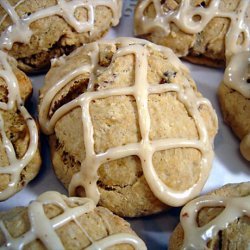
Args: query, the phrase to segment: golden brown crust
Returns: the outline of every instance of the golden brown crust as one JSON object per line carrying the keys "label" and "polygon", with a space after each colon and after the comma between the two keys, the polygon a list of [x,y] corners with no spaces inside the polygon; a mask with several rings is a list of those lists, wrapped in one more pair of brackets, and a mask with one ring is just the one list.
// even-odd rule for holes
{"label": "golden brown crust", "polygon": [[[94,11],[95,19],[94,28],[92,32],[77,33],[62,17],[56,15],[37,20],[30,25],[33,34],[29,43],[27,44],[19,43],[15,43],[9,53],[11,55],[17,59],[19,68],[26,72],[31,73],[41,72],[48,69],[50,65],[50,60],[55,57],[58,57],[64,54],[68,54],[78,47],[82,44],[91,42],[99,39],[104,36],[111,26],[112,19],[113,15],[111,10],[105,6],[97,6]],[[19,15],[30,14],[47,7],[55,5],[58,1],[54,0],[28,1],[27,0],[17,6],[16,10]],[[87,9],[81,8],[81,12],[77,9],[76,14],[77,18],[82,21],[86,21],[88,17]],[[8,16],[0,26],[0,33],[4,31],[11,23],[10,19]],[[5,12],[0,6],[0,19],[4,16]],[[8,0],[12,5],[16,4],[18,0]],[[117,1],[120,5],[122,0],[121,0]]]}
{"label": "golden brown crust", "polygon": [[[222,250],[241,249],[246,249],[249,243],[250,235],[250,217],[244,216],[230,223],[227,229],[222,230],[220,234],[212,239],[209,243],[208,249],[218,249]],[[250,181],[245,183],[233,184],[228,184],[224,186],[207,194],[212,196],[233,197],[242,197],[250,195]],[[169,250],[178,250],[182,249],[184,237],[184,232],[181,224],[178,224],[171,236],[169,242]],[[220,213],[222,210],[222,208],[204,208],[200,210],[197,220],[199,226],[205,225]]]}

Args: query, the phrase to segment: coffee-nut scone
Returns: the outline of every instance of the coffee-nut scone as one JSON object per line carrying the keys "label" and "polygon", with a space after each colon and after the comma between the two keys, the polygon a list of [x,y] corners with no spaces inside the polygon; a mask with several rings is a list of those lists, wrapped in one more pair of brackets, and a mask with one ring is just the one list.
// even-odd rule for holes
{"label": "coffee-nut scone", "polygon": [[40,155],[38,145],[38,131],[36,123],[25,108],[24,103],[32,92],[32,86],[28,77],[21,71],[17,67],[15,59],[10,57],[4,52],[0,50],[0,201],[7,199],[26,186],[26,184],[36,176],[39,170],[41,163]]}
{"label": "coffee-nut scone", "polygon": [[216,249],[221,250],[249,249],[250,241],[250,182],[244,182],[246,183],[232,184],[228,184],[206,195],[200,197],[192,201],[185,205],[180,214],[180,224],[175,229],[170,238],[169,245],[169,250],[194,249],[205,249],[212,250]]}
{"label": "coffee-nut scone", "polygon": [[101,207],[96,207],[93,201],[87,198],[81,198],[73,197],[69,198],[55,191],[49,191],[42,194],[34,201],[30,203],[28,207],[17,207],[5,212],[0,212],[0,249],[34,249],[38,250],[47,249],[65,250],[70,249],[81,250],[79,249],[92,250],[97,249],[102,250],[106,249],[123,250],[147,250],[145,244],[135,233],[130,227],[129,223],[112,213],[108,209]]}
{"label": "coffee-nut scone", "polygon": [[19,68],[28,73],[34,73],[43,71],[49,68],[51,59],[71,52],[82,44],[92,42],[101,38],[108,31],[111,26],[115,26],[119,23],[122,7],[122,0],[74,0],[70,1],[64,0],[43,0],[39,1],[19,0],[4,0],[0,2],[0,49],[5,50],[17,60]]}
{"label": "coffee-nut scone", "polygon": [[192,62],[217,67],[225,67],[227,61],[233,54],[248,50],[250,46],[250,2],[247,0],[159,0],[139,0],[135,12],[135,33],[136,35],[147,39],[155,43],[169,47],[174,50],[178,56],[183,57]]}
{"label": "coffee-nut scone", "polygon": [[232,57],[226,69],[224,74],[224,78],[219,88],[218,94],[224,120],[232,129],[237,136],[241,141],[240,146],[240,150],[242,154],[246,160],[250,161],[250,52],[243,52]]}
{"label": "coffee-nut scone", "polygon": [[45,79],[45,85],[41,90],[39,114],[39,122],[44,133],[50,135],[50,143],[52,154],[52,161],[57,176],[68,189],[70,194],[90,197],[97,203],[122,216],[137,216],[155,213],[164,209],[168,206],[180,206],[199,194],[207,179],[210,171],[213,154],[213,140],[217,130],[217,117],[209,101],[198,92],[188,70],[174,54],[170,49],[153,44],[144,40],[132,38],[119,38],[111,41],[102,41],[83,46],[68,56],[55,60]]}

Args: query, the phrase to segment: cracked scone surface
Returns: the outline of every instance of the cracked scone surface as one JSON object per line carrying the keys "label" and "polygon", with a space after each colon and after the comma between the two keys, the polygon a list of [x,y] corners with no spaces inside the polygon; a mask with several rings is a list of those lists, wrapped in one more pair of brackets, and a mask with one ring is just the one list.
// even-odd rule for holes
{"label": "cracked scone surface", "polygon": [[[95,207],[94,203],[89,199],[77,198],[69,198],[54,191],[51,191],[41,194],[36,201],[32,201],[28,207],[17,207],[10,210],[0,213],[0,219],[1,223],[0,230],[0,247],[11,246],[16,249],[22,245],[24,250],[33,249],[39,250],[48,249],[58,249],[57,246],[63,246],[63,249],[90,249],[87,247],[98,247],[98,249],[121,250],[128,250],[139,249],[132,246],[128,241],[124,240],[130,238],[135,241],[137,246],[143,246],[142,249],[146,249],[145,245],[130,227],[129,223],[112,213],[108,209],[101,207]],[[38,225],[32,217],[32,216],[36,217]],[[6,238],[7,232],[12,237]],[[116,237],[116,241],[113,240],[112,237]],[[37,214],[40,209],[40,215]]]}
{"label": "cracked scone surface", "polygon": [[[113,26],[112,21],[115,14],[113,12],[106,4],[93,6],[93,13],[91,8],[79,7],[75,9],[74,15],[75,21],[73,22],[92,22],[88,20],[93,15],[94,21],[93,19],[93,27],[84,31],[78,32],[62,16],[53,14],[36,20],[29,25],[32,32],[32,36],[28,42],[14,42],[12,48],[8,50],[9,54],[17,59],[19,68],[20,68],[26,72],[34,73],[43,71],[48,69],[52,58],[60,56],[64,54],[68,54],[78,47],[82,44],[91,42],[99,39],[106,34],[110,27]],[[59,1],[57,0],[26,1],[14,0],[8,0],[11,6],[16,6],[15,10],[18,15],[22,18],[28,17],[40,11],[57,5]],[[0,34],[5,35],[4,33],[13,23],[10,18],[5,16],[7,12],[0,6],[0,20],[2,19],[0,26]],[[115,7],[117,17],[121,11],[122,0],[116,0],[112,2]],[[99,2],[94,0],[95,1],[89,1],[90,6]],[[87,4],[83,0],[81,4]],[[16,37],[16,34],[11,37]],[[69,12],[71,10],[67,7]]]}
{"label": "cracked scone surface", "polygon": [[[22,162],[22,159],[29,149],[30,137],[34,136],[29,130],[27,122],[15,103],[12,109],[0,108],[0,112],[2,120],[4,133],[2,133],[0,137],[0,164],[1,168],[0,175],[0,201],[8,198],[25,187],[29,181],[31,181],[37,174],[40,168],[41,161],[39,149],[37,147],[32,159],[23,166],[23,168],[19,174],[17,174],[17,178],[13,183],[13,176],[12,172],[14,169],[14,174],[20,170],[17,167],[19,163],[14,164],[10,162],[10,158],[8,155],[8,151],[12,151],[3,143],[3,134],[5,134],[7,138],[13,147],[13,154],[15,154],[16,160]],[[8,61],[11,70],[16,78],[19,90],[20,96],[24,103],[32,93],[32,86],[29,78],[21,71],[17,67],[13,59]],[[15,93],[12,93],[11,87],[8,87],[7,82],[8,81],[12,81],[6,73],[1,63],[2,58],[0,59],[0,74],[8,78],[6,80],[0,76],[0,99],[1,105],[7,104],[9,100]],[[5,167],[9,169],[9,171],[5,171]],[[8,193],[9,187],[12,191]],[[0,57],[3,57],[2,53]]]}
{"label": "cracked scone surface", "polygon": [[[229,223],[225,229],[220,230],[218,234],[209,241],[207,246],[209,250],[216,249],[224,250],[239,249],[248,249],[250,236],[250,218],[247,214],[249,214],[249,205],[246,209],[246,216],[245,214]],[[235,184],[228,184],[208,194],[208,196],[212,198],[221,197],[227,198],[229,202],[228,206],[230,206],[230,199],[241,197],[245,197],[250,196],[250,181],[245,183]],[[205,226],[211,221],[221,214],[222,215],[223,207],[217,205],[217,206],[202,207],[202,208],[198,210],[197,223],[199,227]],[[184,232],[182,227],[180,223],[175,229],[170,239],[169,246],[169,250],[174,250],[183,249]],[[206,196],[201,196],[204,197],[204,201],[206,200]],[[190,228],[190,234],[192,231]],[[244,209],[244,207],[241,208]]]}
{"label": "cracked scone surface", "polygon": [[[249,36],[244,38],[243,33],[240,33],[240,25],[234,23],[238,21],[237,17],[238,13],[242,13],[237,8],[241,2],[246,2],[243,0],[227,0],[217,1],[219,8],[206,13],[211,3],[217,0],[184,0],[186,1],[174,0],[154,1],[148,0],[148,4],[142,13],[140,10],[146,1],[139,0],[135,10],[135,34],[143,38],[145,38],[157,44],[169,47],[179,56],[183,57],[194,63],[215,67],[225,67],[226,63],[226,49],[231,54],[231,49],[236,49],[229,45],[231,41],[227,41],[227,35],[230,30],[234,29],[234,33],[239,32],[239,36],[236,41],[237,45],[241,45],[246,38],[248,43],[243,50],[247,50],[249,46]],[[188,10],[177,17],[177,21],[168,21],[168,17],[164,20],[164,14],[171,16],[174,12],[176,14],[184,1]],[[248,3],[248,7],[246,8],[242,24],[247,25],[249,22],[250,5]],[[207,18],[213,17],[204,27],[201,31],[200,29],[202,20]],[[153,20],[157,20],[163,26],[163,30],[155,25]],[[167,33],[163,31],[169,26],[169,32]],[[204,10],[204,16],[200,15],[199,10],[200,8],[202,13]],[[235,15],[234,20],[230,20],[230,16]],[[148,19],[148,24],[144,23],[143,19]],[[155,2],[155,6],[158,6],[158,11],[152,2]],[[181,26],[187,27],[188,31]],[[222,12],[216,15],[215,12]],[[235,38],[231,37],[229,38],[232,40]],[[192,26],[189,24],[193,21]],[[187,16],[185,15],[195,15],[193,16]],[[228,12],[231,15],[227,16]],[[144,25],[146,28],[142,29]],[[249,27],[247,31],[249,34]],[[156,13],[158,14],[156,18]]]}
{"label": "cracked scone surface", "polygon": [[[147,184],[139,156],[130,155],[113,160],[109,159],[98,168],[98,177],[97,184],[100,195],[99,204],[122,216],[140,216],[155,213],[163,210],[168,206],[157,199]],[[121,42],[115,41],[91,44],[77,50],[74,54],[60,60],[47,74],[45,86],[41,91],[40,110],[39,114],[41,123],[41,104],[45,104],[44,99],[54,84],[81,65],[91,65],[89,49],[94,46],[98,46],[98,63],[96,71],[91,71],[94,76],[94,83],[92,91],[97,93],[102,91],[115,90],[119,87],[130,87],[134,85],[136,72],[135,71],[136,60],[134,55],[130,54],[118,57],[112,61],[112,57],[121,49]],[[120,147],[135,143],[141,143],[142,137],[139,122],[137,104],[133,95],[119,95],[91,100],[89,109],[93,130],[94,150],[96,154],[102,154],[115,147]],[[83,131],[82,112],[80,107],[76,107],[65,114],[58,119],[50,136],[50,142],[53,166],[57,176],[68,189],[73,176],[79,172],[86,156],[86,150],[84,142],[85,135]],[[148,98],[148,107],[150,118],[149,140],[172,139],[194,140],[200,137],[193,117],[189,115],[186,107],[178,98],[176,92],[170,92],[155,94],[150,94]],[[199,168],[201,157],[200,151],[195,148],[182,148],[178,147],[155,152],[152,157],[153,166],[158,176],[164,184],[175,190],[182,192],[194,184],[203,173]],[[148,70],[146,76],[149,86],[158,86],[163,84],[174,83],[180,87],[185,85],[196,97],[201,97],[188,71],[172,53],[167,57],[151,44],[143,40],[127,38],[127,43],[132,43],[126,47],[140,46],[148,51],[147,64]],[[51,118],[60,107],[82,93],[88,94],[87,87],[89,76],[88,72],[76,77],[67,83],[53,98],[50,105],[48,114]],[[217,130],[217,121],[214,117],[214,111],[204,104],[200,106],[199,113],[204,120],[209,142],[211,145]],[[83,188],[78,187],[75,193],[81,196],[85,195]],[[87,166],[91,171],[91,165]]]}

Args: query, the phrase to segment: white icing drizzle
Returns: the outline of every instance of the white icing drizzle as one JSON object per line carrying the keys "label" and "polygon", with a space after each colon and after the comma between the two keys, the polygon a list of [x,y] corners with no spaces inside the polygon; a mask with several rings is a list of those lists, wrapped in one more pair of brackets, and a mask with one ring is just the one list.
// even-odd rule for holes
{"label": "white icing drizzle", "polygon": [[[196,199],[190,202],[182,209],[180,217],[181,224],[183,228],[184,232],[184,240],[182,249],[207,249],[207,242],[217,235],[219,231],[227,228],[227,226],[235,220],[243,216],[250,216],[250,196],[240,197],[229,197],[229,198],[214,196],[204,196]],[[197,217],[200,210],[206,207],[223,207],[224,209],[220,214],[202,227],[198,227],[197,222]]]}
{"label": "white icing drizzle", "polygon": [[225,71],[224,76],[224,82],[228,87],[233,89],[237,91],[241,94],[246,98],[250,98],[250,83],[248,83],[248,78],[250,81],[250,51],[248,52],[243,52],[235,55],[231,57],[231,59]]}
{"label": "white icing drizzle", "polygon": [[[246,17],[249,1],[247,0],[241,0],[236,11],[226,12],[220,10],[220,0],[211,0],[209,6],[205,8],[201,6],[195,7],[191,6],[191,0],[182,0],[178,8],[175,10],[164,11],[163,7],[160,0],[143,0],[139,5],[135,13],[135,20],[141,25],[134,31],[138,35],[153,32],[157,29],[162,29],[167,36],[171,31],[170,24],[174,23],[183,31],[190,34],[196,34],[202,31],[211,20],[216,17],[221,17],[228,18],[231,20],[229,29],[228,30],[225,41],[225,53],[227,58],[230,58],[232,54],[238,53],[242,51],[249,51],[250,45],[250,35],[249,24]],[[153,18],[146,17],[144,13],[146,9],[151,4],[153,4],[157,15]],[[237,44],[238,38],[242,33],[244,40],[241,44]],[[196,21],[194,17],[199,17],[200,21]]]}
{"label": "white icing drizzle", "polygon": [[[28,215],[30,223],[30,230],[19,237],[13,238],[9,233],[3,222],[0,219],[0,228],[6,240],[5,246],[9,249],[14,249],[21,250],[28,244],[37,239],[39,239],[48,250],[52,249],[61,250],[65,249],[58,234],[57,236],[56,230],[71,221],[75,222],[86,236],[90,240],[91,244],[86,250],[101,250],[119,244],[129,244],[134,247],[135,250],[145,250],[147,249],[143,241],[135,235],[124,233],[119,233],[108,236],[96,242],[87,235],[86,235],[86,231],[78,221],[77,218],[95,209],[95,204],[91,199],[73,197],[69,198],[54,191],[49,191],[39,196],[37,200],[32,202],[31,203],[28,208]],[[51,219],[47,217],[44,211],[44,206],[49,204],[53,204],[62,209],[62,213]]]}
{"label": "white icing drizzle", "polygon": [[[109,8],[112,12],[113,16],[112,21],[112,25],[115,26],[119,23],[121,12],[122,4],[120,0],[74,0],[70,1],[62,0],[57,0],[57,5],[41,9],[33,13],[28,16],[19,17],[15,10],[17,6],[24,2],[24,0],[17,3],[16,6],[11,6],[8,0],[1,0],[0,5],[4,8],[7,13],[0,21],[0,26],[3,22],[8,14],[14,24],[8,26],[6,30],[1,34],[0,39],[0,48],[10,50],[15,42],[25,43],[29,43],[30,40],[33,33],[30,28],[30,24],[40,19],[51,16],[56,15],[60,16],[79,33],[86,32],[92,32],[94,28],[94,19],[95,21],[94,11],[97,6],[105,6]],[[84,8],[88,11],[88,21],[80,21],[76,19],[75,14],[76,9],[81,7]]]}
{"label": "white icing drizzle", "polygon": [[20,159],[17,158],[14,148],[11,142],[7,137],[4,127],[4,121],[2,116],[0,112],[0,131],[2,142],[4,146],[6,153],[8,157],[9,165],[7,166],[0,166],[0,174],[6,174],[10,175],[10,181],[7,188],[0,192],[0,200],[6,199],[10,196],[16,192],[17,185],[20,180],[20,174],[22,171],[32,159],[36,152],[38,147],[38,133],[35,121],[33,119],[25,108],[21,99],[19,91],[19,87],[18,82],[15,76],[9,63],[9,60],[11,60],[7,54],[0,50],[0,63],[3,69],[0,69],[0,77],[3,78],[7,85],[8,89],[8,103],[0,102],[0,109],[7,111],[14,109],[16,105],[27,124],[28,129],[30,137],[29,141],[29,145],[27,150],[23,157]]}
{"label": "white icing drizzle", "polygon": [[[106,249],[114,245],[119,244],[129,244],[134,247],[135,250],[141,250],[146,249],[146,247],[143,241],[140,240],[137,236],[129,234],[123,233],[119,233],[121,234],[115,234],[111,235],[108,237],[101,240],[95,242],[90,246],[85,249],[88,250],[99,250]],[[140,247],[139,245],[140,243]]]}
{"label": "white icing drizzle", "polygon": [[[94,71],[97,67],[98,61],[96,59],[99,52],[99,43],[94,43],[84,46],[84,51],[87,51],[92,61],[91,65],[82,65],[63,77],[48,90],[43,97],[40,105],[39,120],[43,131],[47,134],[53,134],[55,125],[58,120],[67,113],[77,107],[81,107],[82,113],[82,119],[86,159],[82,162],[80,172],[76,173],[71,180],[69,187],[69,191],[71,195],[75,195],[75,189],[79,186],[83,186],[87,197],[89,197],[98,203],[100,196],[97,185],[98,175],[98,168],[104,163],[125,157],[135,155],[139,157],[141,161],[143,172],[149,186],[156,197],[165,203],[174,206],[182,205],[192,198],[199,194],[206,181],[210,170],[213,154],[212,143],[209,139],[205,125],[199,111],[200,105],[207,105],[213,118],[215,123],[217,123],[217,117],[208,100],[197,96],[187,81],[183,87],[175,83],[165,84],[150,85],[147,79],[148,55],[148,47],[158,51],[171,60],[177,69],[181,69],[187,72],[187,69],[173,53],[170,49],[155,45],[144,40],[127,38],[120,38],[106,43],[119,44],[119,49],[113,56],[111,64],[119,57],[134,53],[135,59],[135,84],[130,87],[124,87],[95,91],[90,88],[84,93],[75,99],[59,108],[49,120],[49,110],[54,97],[69,82],[76,77],[84,73],[92,73],[89,82],[89,86],[94,86]],[[139,123],[142,139],[139,143],[134,143],[112,148],[103,153],[96,154],[94,148],[94,132],[89,109],[90,102],[95,99],[121,95],[132,95],[136,100],[139,118]],[[184,104],[189,114],[194,120],[198,130],[199,140],[175,139],[165,139],[149,141],[150,119],[148,107],[148,94],[156,94],[167,92],[175,92],[179,101]],[[200,175],[198,181],[191,187],[184,191],[175,190],[166,186],[157,175],[153,165],[152,159],[155,152],[176,148],[194,148],[200,151],[201,155],[200,170]],[[78,49],[75,53],[81,53]]]}

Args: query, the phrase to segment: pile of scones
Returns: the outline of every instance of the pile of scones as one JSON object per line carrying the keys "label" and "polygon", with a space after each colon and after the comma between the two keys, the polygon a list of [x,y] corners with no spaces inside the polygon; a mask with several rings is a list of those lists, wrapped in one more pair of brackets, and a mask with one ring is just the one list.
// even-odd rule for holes
{"label": "pile of scones", "polygon": [[[124,250],[130,249],[143,250],[148,248],[123,217],[139,217],[155,214],[173,207],[181,207],[180,222],[173,232],[167,245],[170,250],[187,249],[235,249],[242,250],[250,248],[250,182],[229,184],[202,196],[200,194],[209,176],[213,164],[214,150],[214,140],[218,130],[217,115],[210,101],[200,93],[187,67],[180,59],[196,64],[224,69],[224,77],[218,88],[218,98],[225,123],[229,125],[240,142],[239,148],[244,162],[249,166],[250,158],[250,0],[137,0],[134,12],[134,37],[120,37],[110,40],[102,39],[109,30],[118,25],[122,15],[123,0],[0,0],[0,249],[74,249],[99,250],[103,249]],[[68,197],[58,192],[49,190],[39,196],[26,207],[15,207],[8,211],[1,211],[1,202],[15,195],[37,176],[42,163],[41,144],[39,139],[41,132],[48,137],[53,169],[58,179],[68,191]],[[38,118],[32,117],[25,106],[32,95],[32,83],[29,77],[35,74],[46,74],[43,86],[39,91]]]}

